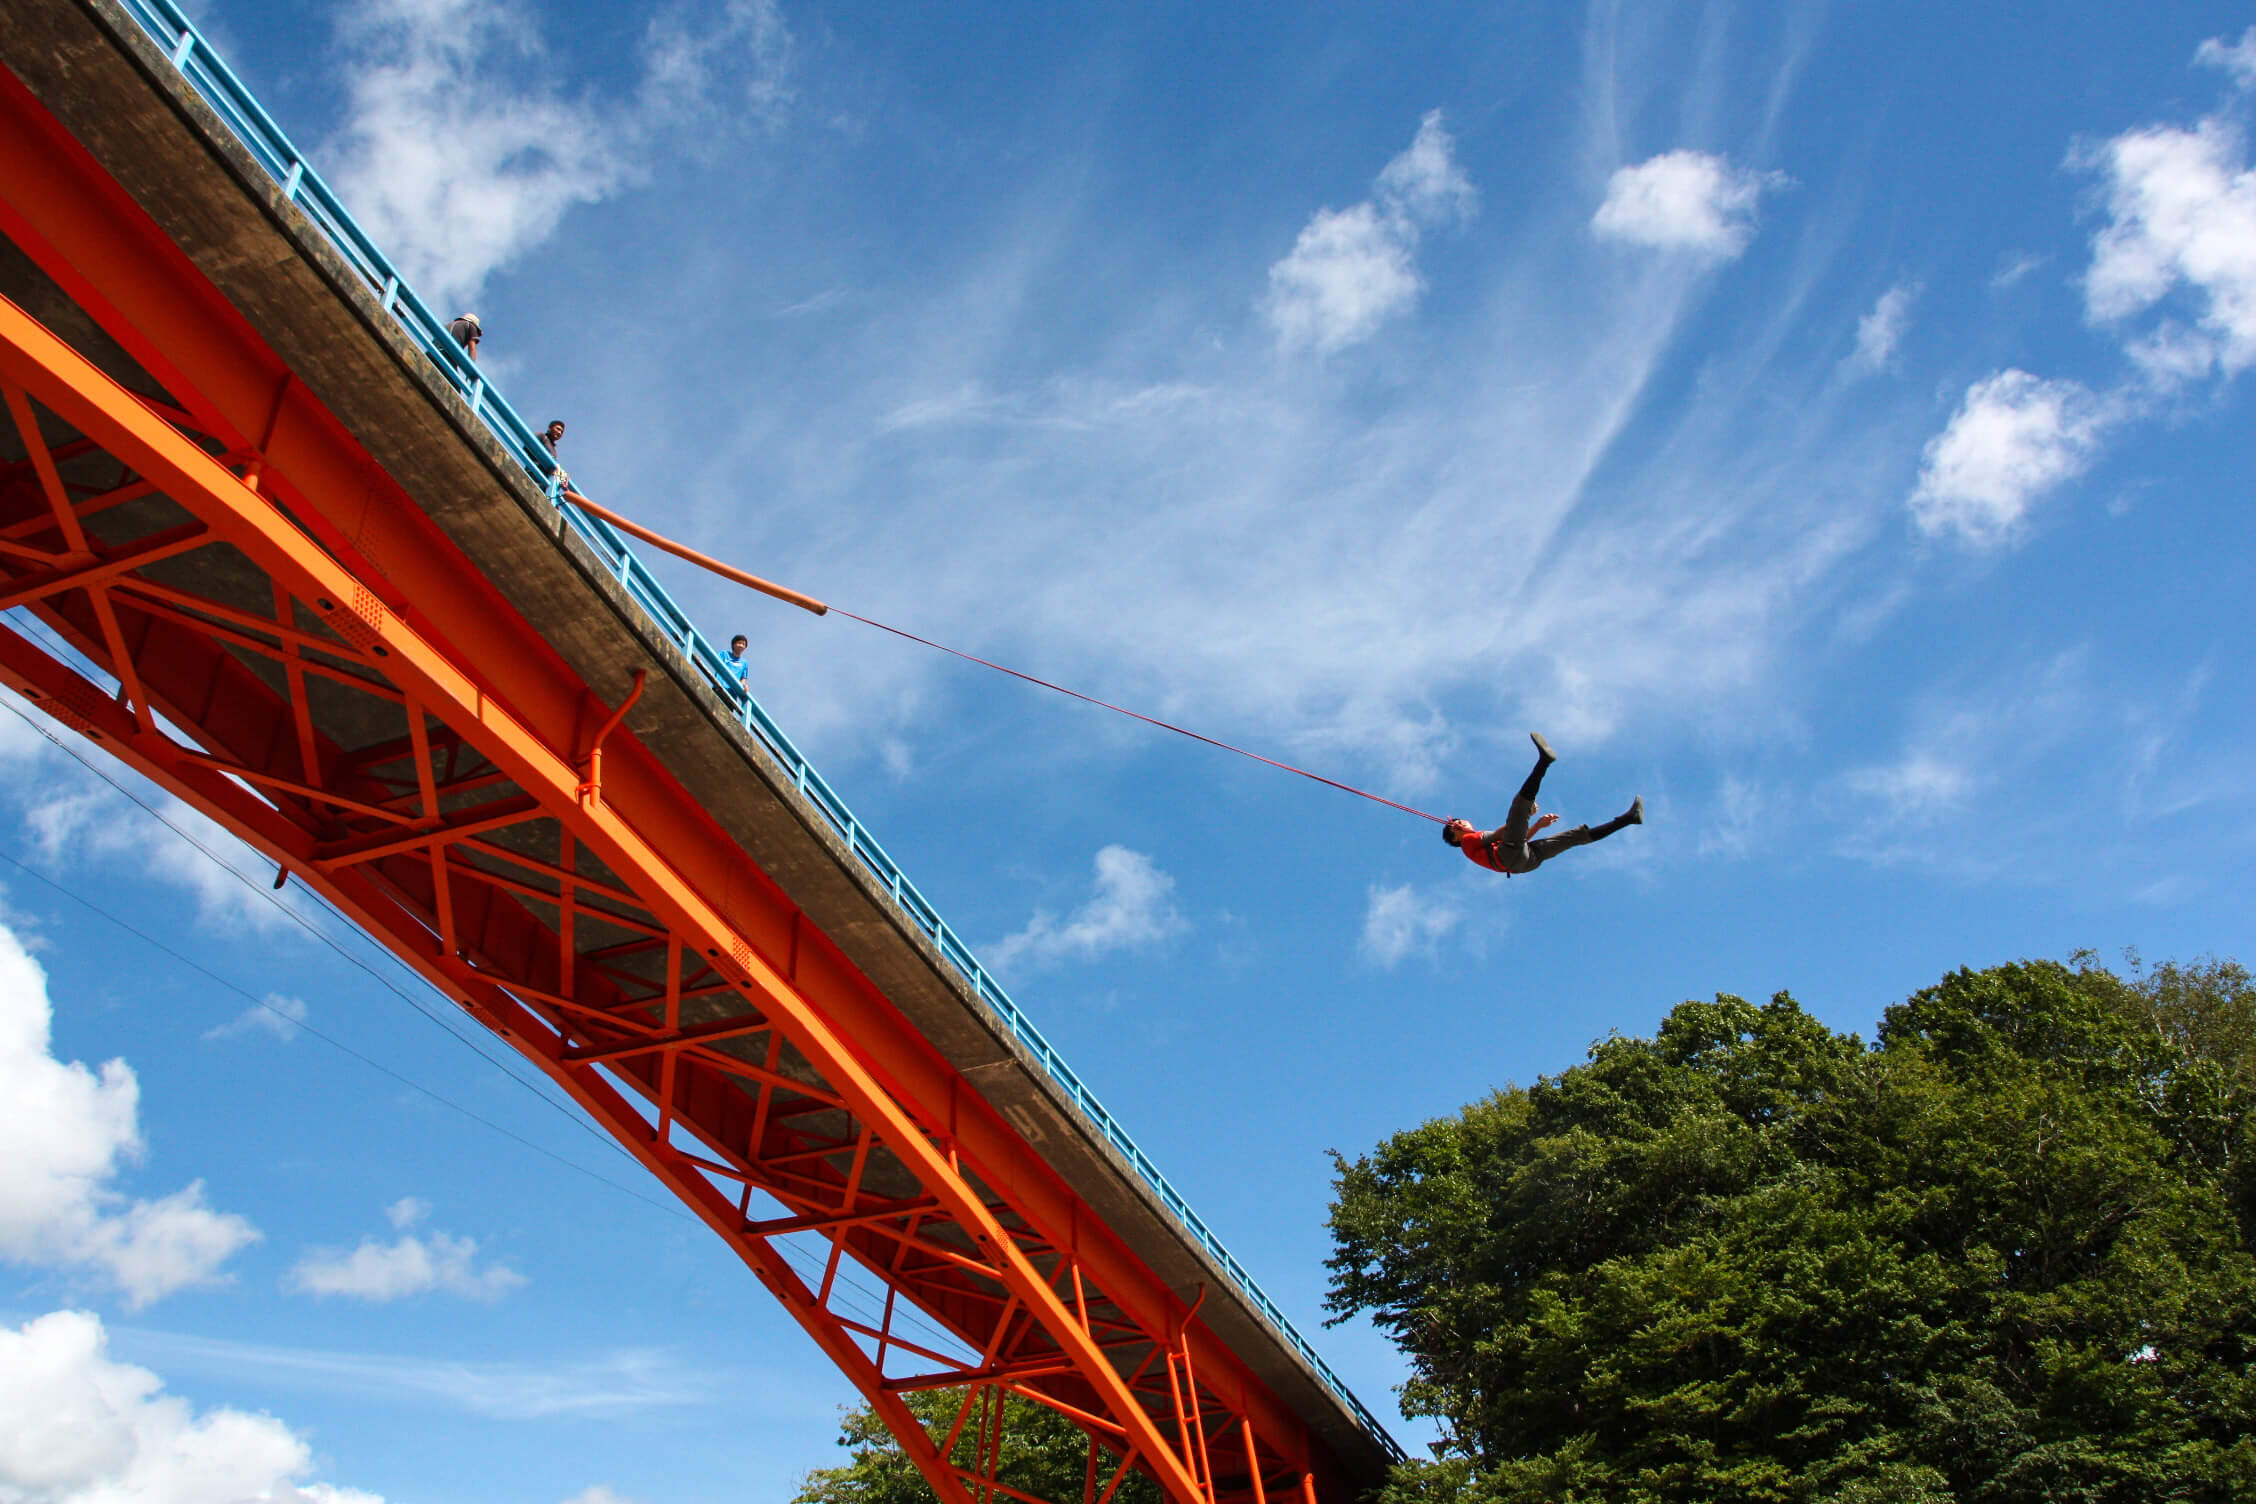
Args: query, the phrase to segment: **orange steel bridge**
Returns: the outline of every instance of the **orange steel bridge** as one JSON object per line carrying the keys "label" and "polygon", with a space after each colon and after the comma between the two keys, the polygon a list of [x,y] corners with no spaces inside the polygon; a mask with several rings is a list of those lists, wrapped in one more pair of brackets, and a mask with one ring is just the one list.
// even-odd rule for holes
{"label": "orange steel bridge", "polygon": [[[729,1245],[888,1424],[945,1504],[1030,1499],[999,1466],[1004,1395],[1051,1407],[1090,1437],[1082,1504],[1103,1504],[1134,1471],[1179,1504],[1345,1504],[1402,1454],[1018,1016],[802,762],[786,760],[697,656],[711,649],[653,608],[631,558],[565,517],[476,375],[429,339],[431,321],[294,156],[285,164],[245,124],[271,126],[167,0],[0,0],[0,607],[37,616],[0,618],[0,681],[113,757],[213,817],[335,906],[538,1067]],[[929,1432],[904,1396],[933,1388],[961,1395]],[[848,1299],[848,1278],[883,1290],[877,1306]]]}

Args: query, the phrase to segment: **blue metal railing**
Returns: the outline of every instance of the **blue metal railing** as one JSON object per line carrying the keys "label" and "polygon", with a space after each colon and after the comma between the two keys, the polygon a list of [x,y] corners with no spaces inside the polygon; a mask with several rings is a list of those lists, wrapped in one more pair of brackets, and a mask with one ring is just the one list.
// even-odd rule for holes
{"label": "blue metal railing", "polygon": [[738,717],[785,767],[797,787],[844,838],[855,856],[883,883],[902,912],[968,980],[979,997],[1165,1204],[1184,1228],[1393,1457],[1403,1457],[1399,1447],[1110,1114],[760,705],[738,684],[723,654],[703,636],[614,528],[560,499],[558,468],[537,435],[481,372],[321,178],[173,0],[120,0],[175,66],[305,215],[379,295],[383,305],[515,459],[547,492],[569,526],[591,544],[665,636],[678,645],[712,686],[737,705]]}

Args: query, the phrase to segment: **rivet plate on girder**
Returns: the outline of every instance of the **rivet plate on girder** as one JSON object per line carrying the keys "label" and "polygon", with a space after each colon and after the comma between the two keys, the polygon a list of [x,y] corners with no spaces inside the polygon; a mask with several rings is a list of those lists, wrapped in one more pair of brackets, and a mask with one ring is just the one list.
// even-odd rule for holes
{"label": "rivet plate on girder", "polygon": [[383,627],[388,617],[388,609],[377,595],[366,586],[355,581],[349,607],[334,620],[335,629],[355,646],[365,651],[374,647],[381,638]]}

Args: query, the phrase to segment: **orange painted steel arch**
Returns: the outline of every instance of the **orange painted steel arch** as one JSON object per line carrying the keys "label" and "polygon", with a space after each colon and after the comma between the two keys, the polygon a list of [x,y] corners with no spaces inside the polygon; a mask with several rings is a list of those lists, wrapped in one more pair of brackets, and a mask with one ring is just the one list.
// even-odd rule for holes
{"label": "orange painted steel arch", "polygon": [[[1169,1494],[1190,1504],[1205,1497],[1189,1465],[1163,1446],[1158,1428],[979,1197],[800,987],[780,974],[692,880],[608,802],[584,799],[573,762],[408,622],[365,597],[366,589],[261,496],[12,304],[0,299],[0,372],[153,481],[299,598],[356,615],[370,647],[392,661],[390,672],[427,710],[483,733],[481,750],[554,813],[574,808],[573,834],[594,848],[612,871],[636,874],[653,909],[717,960],[724,955],[764,1009],[789,1022],[793,1042],[853,1104],[858,1119],[883,1129],[887,1142],[992,1257],[1017,1300],[1042,1311],[1051,1336],[1077,1353],[1075,1367],[1108,1401],[1108,1408],[1159,1472]],[[441,956],[438,967],[460,984],[455,957]]]}
{"label": "orange painted steel arch", "polygon": [[[524,626],[386,477],[167,244],[157,243],[111,185],[77,167],[19,111],[0,110],[7,183],[9,233],[40,244],[46,264],[210,430],[240,448],[247,432],[265,438],[262,483],[322,538],[318,548],[145,404],[90,377],[54,350],[10,370],[75,411],[185,490],[203,487],[229,537],[310,598],[330,601],[411,686],[416,703],[447,706],[465,730],[491,742],[545,805],[578,804],[573,738],[587,687]],[[959,1155],[1061,1248],[1145,1331],[1168,1332],[1182,1313],[1162,1284],[1079,1209],[1075,1196],[921,1040],[907,1039],[891,1009],[821,936],[806,938],[808,964],[783,978],[765,958],[802,948],[798,913],[630,736],[605,771],[605,806],[574,832],[666,891],[667,922],[717,955],[741,956],[737,980],[792,1017],[862,1104],[937,1183],[951,1185],[955,1214],[1000,1244],[1011,1244],[954,1168]],[[540,1062],[745,1256],[890,1421],[883,1377],[850,1341],[808,1319],[809,1292],[772,1251],[742,1236],[742,1221],[669,1144],[635,1141],[648,1127],[593,1067],[553,1057]],[[304,873],[320,858],[307,840],[194,756],[164,749],[131,721],[111,728],[110,746]],[[1320,1468],[1303,1427],[1204,1332],[1195,1329],[1184,1343],[1261,1432],[1268,1453],[1303,1474]],[[521,1046],[548,1027],[448,953],[410,955],[410,960]],[[417,927],[344,871],[321,873],[322,887],[396,946]],[[1112,1388],[1112,1402],[1178,1498],[1198,1489],[1134,1400]],[[1018,1259],[1013,1285],[1063,1331],[1078,1324]],[[1084,1348],[1077,1362],[1101,1390],[1110,1366]],[[508,683],[491,683],[462,664],[508,665]],[[31,329],[10,326],[19,356],[39,345]],[[32,665],[11,651],[11,678],[33,683]],[[347,525],[332,514],[340,504],[360,509]],[[723,909],[701,895],[731,893]]]}

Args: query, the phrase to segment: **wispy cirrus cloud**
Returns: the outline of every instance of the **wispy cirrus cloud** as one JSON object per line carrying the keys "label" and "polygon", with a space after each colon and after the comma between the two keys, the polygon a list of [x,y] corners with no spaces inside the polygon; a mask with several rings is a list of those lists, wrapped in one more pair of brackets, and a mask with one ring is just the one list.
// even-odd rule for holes
{"label": "wispy cirrus cloud", "polygon": [[1878,373],[1892,369],[1901,342],[1910,325],[1910,312],[1920,290],[1914,285],[1898,283],[1881,294],[1870,311],[1860,317],[1857,326],[1855,348],[1846,360],[1851,370],[1863,374]]}
{"label": "wispy cirrus cloud", "polygon": [[[536,1420],[557,1417],[599,1418],[712,1405],[758,1384],[741,1376],[727,1384],[706,1364],[693,1364],[664,1349],[620,1349],[595,1355],[500,1361],[276,1346],[154,1330],[120,1328],[117,1340],[177,1371],[278,1379],[343,1394],[418,1399],[497,1420]],[[779,1385],[763,1402],[783,1410],[805,1397]],[[806,1402],[809,1420],[831,1414],[828,1402]]]}
{"label": "wispy cirrus cloud", "polygon": [[[1848,770],[1839,776],[1834,796],[1844,821],[1840,849],[1847,856],[1885,866],[1926,861],[1960,876],[1973,872],[1999,874],[2026,867],[2026,877],[2052,877],[2054,864],[2029,861],[2033,851],[2053,842],[2090,843],[2092,811],[2060,807],[2046,820],[2023,816],[2011,824],[2023,846],[1987,838],[2005,823],[1986,815],[1988,804],[2008,794],[2017,779],[2035,780],[2052,753],[2078,744],[2094,724],[2095,702],[2088,652],[2073,648],[2037,662],[2005,664],[1984,681],[1933,691],[1914,706],[1898,753]],[[1977,836],[1961,842],[1951,832],[1963,824]]]}
{"label": "wispy cirrus cloud", "polygon": [[302,999],[284,994],[270,993],[225,1024],[207,1030],[202,1037],[206,1040],[216,1040],[263,1033],[286,1043],[295,1039],[307,1017],[307,1005]]}
{"label": "wispy cirrus cloud", "polygon": [[[1609,151],[1603,127],[1578,117],[1556,159],[1532,165],[1533,198],[1485,242],[1410,360],[1276,360],[1278,342],[1346,351],[1407,317],[1420,259],[1349,258],[1353,296],[1247,297],[1243,258],[1214,257],[1204,277],[1118,221],[1085,223],[1086,205],[1051,184],[996,184],[969,229],[891,281],[870,276],[782,376],[738,362],[744,417],[697,431],[696,482],[642,499],[654,522],[769,564],[775,576],[944,642],[1276,754],[1412,794],[1536,703],[1550,726],[1592,745],[1636,717],[1708,716],[1736,695],[1765,694],[1790,636],[1837,586],[1836,565],[1879,534],[1902,501],[1905,435],[1872,423],[1872,394],[1839,391],[1838,353],[1749,338],[1685,404],[1649,400],[1685,326],[1713,285],[1711,254],[1591,256],[1591,212],[1605,185],[1560,168]],[[954,715],[955,696],[979,693],[941,664],[797,622],[760,618],[774,646],[761,694],[818,756],[863,756]],[[1371,188],[1366,222],[1461,215],[1470,178],[1438,120]],[[632,296],[658,320],[703,318],[726,292],[692,270],[674,285],[641,280]],[[622,430],[679,421],[664,370],[618,386]],[[1798,282],[1819,283],[1834,248],[1810,238],[1780,252]],[[1747,213],[1728,192],[1707,201],[1723,245],[1741,244]],[[1146,280],[1096,296],[1087,265],[1158,267]],[[689,580],[690,609],[725,622],[741,605]]]}

